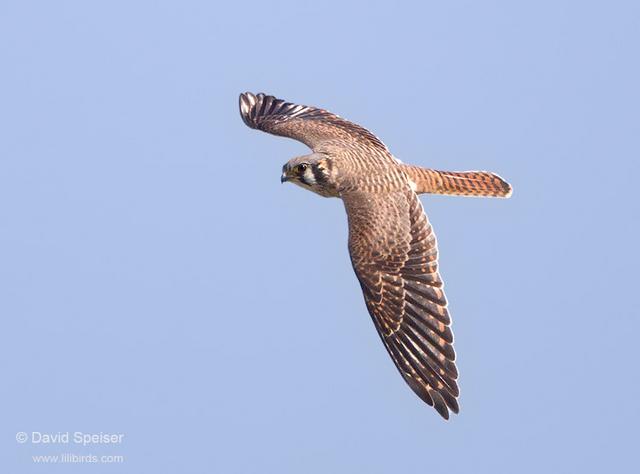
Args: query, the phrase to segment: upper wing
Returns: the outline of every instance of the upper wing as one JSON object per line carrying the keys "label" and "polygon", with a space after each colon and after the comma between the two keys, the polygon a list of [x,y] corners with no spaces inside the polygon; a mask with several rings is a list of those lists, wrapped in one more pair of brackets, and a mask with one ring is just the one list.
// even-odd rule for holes
{"label": "upper wing", "polygon": [[323,144],[345,148],[359,148],[365,151],[389,154],[384,144],[374,135],[364,128],[327,111],[322,109],[289,103],[271,96],[260,93],[256,95],[248,92],[240,94],[239,102],[241,117],[247,126],[277,135],[292,138],[305,144],[316,152]]}
{"label": "upper wing", "polygon": [[367,307],[384,344],[403,377],[418,396],[436,409],[441,416],[448,420],[450,410],[457,414],[459,410],[457,400],[459,390],[456,381],[458,375],[449,316],[442,281],[437,270],[437,249],[435,236],[416,194],[407,189],[382,195],[359,192],[348,193],[342,196],[347,211],[349,223],[349,249],[353,266],[362,288]]}

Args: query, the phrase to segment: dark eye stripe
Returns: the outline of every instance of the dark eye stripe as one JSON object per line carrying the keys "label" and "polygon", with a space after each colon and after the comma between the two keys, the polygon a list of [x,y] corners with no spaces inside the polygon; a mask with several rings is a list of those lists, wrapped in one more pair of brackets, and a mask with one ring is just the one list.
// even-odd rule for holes
{"label": "dark eye stripe", "polygon": [[312,166],[312,170],[316,183],[321,184],[325,182],[326,181],[326,177],[322,170],[317,166]]}

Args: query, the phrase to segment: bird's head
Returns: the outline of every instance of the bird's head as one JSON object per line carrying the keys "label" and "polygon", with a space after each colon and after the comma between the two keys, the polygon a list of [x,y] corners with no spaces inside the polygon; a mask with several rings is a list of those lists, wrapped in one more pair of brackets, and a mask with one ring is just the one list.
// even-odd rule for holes
{"label": "bird's head", "polygon": [[326,197],[338,195],[333,184],[331,160],[324,154],[315,153],[313,154],[294,158],[285,164],[282,169],[281,182],[290,182],[321,195]]}

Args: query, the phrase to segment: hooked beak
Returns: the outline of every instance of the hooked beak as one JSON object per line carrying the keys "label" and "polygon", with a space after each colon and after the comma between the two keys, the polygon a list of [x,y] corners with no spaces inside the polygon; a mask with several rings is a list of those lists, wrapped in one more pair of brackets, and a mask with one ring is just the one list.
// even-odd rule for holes
{"label": "hooked beak", "polygon": [[287,165],[286,164],[282,167],[281,182],[282,183],[283,183],[290,180],[290,175],[289,173],[290,171]]}

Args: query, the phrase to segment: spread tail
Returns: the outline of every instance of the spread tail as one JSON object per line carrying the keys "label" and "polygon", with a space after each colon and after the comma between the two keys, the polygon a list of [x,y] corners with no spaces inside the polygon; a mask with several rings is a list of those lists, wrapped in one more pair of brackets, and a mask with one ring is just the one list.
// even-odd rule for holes
{"label": "spread tail", "polygon": [[452,195],[507,198],[511,196],[512,188],[510,184],[494,173],[481,171],[452,172],[435,170],[413,166],[405,166],[405,170],[409,178],[416,186],[415,190],[418,194],[426,193]]}

